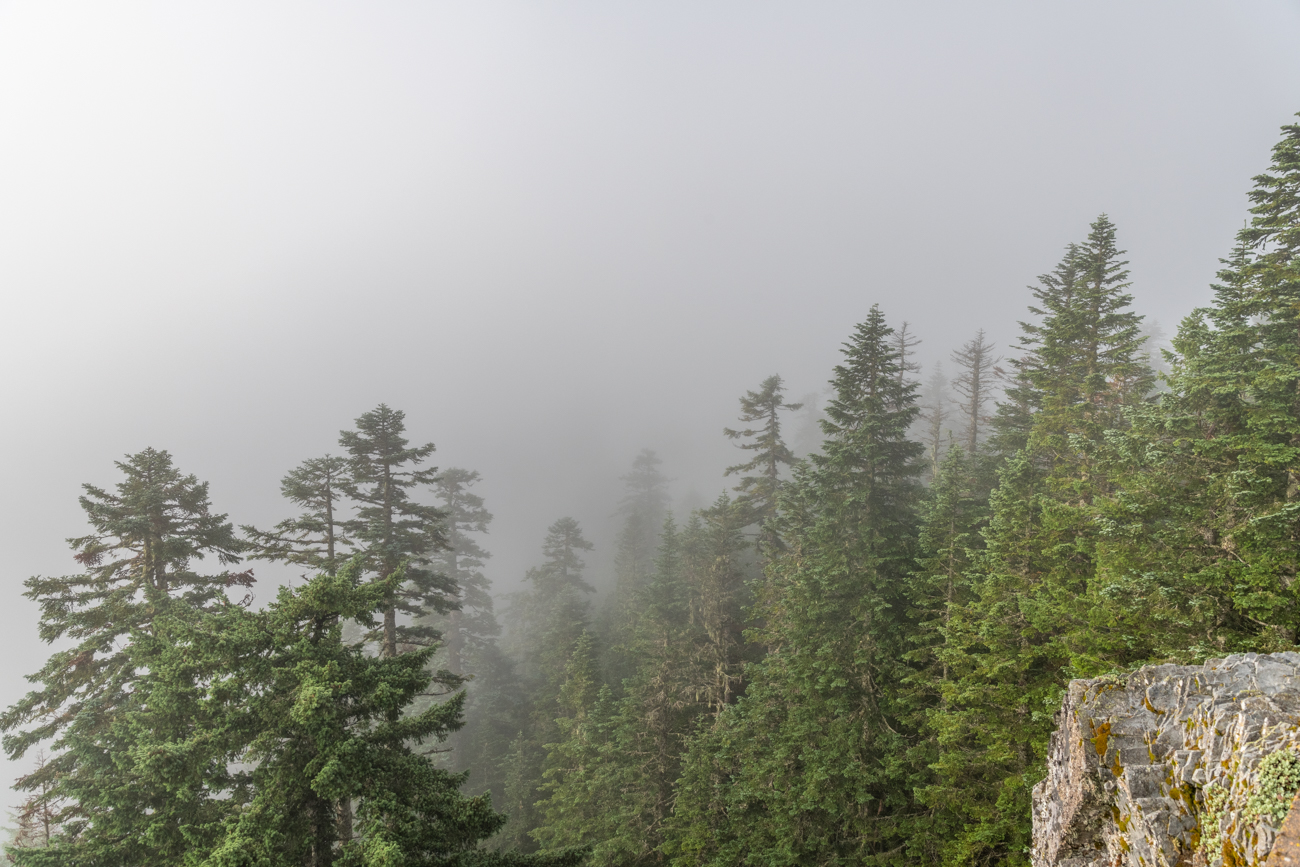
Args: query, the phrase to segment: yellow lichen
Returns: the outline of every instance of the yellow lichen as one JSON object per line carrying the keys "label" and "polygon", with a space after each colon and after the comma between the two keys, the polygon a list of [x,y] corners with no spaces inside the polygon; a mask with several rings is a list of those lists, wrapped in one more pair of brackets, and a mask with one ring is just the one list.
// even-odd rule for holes
{"label": "yellow lichen", "polygon": [[1109,721],[1093,728],[1094,735],[1091,739],[1097,754],[1100,757],[1104,757],[1107,750],[1109,734],[1111,727]]}

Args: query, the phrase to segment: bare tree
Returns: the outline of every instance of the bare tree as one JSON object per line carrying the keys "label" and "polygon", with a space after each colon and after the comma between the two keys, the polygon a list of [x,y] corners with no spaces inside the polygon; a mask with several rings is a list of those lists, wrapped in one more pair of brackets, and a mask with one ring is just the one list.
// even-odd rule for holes
{"label": "bare tree", "polygon": [[995,378],[994,369],[1000,358],[993,356],[995,345],[987,341],[983,329],[979,329],[974,337],[959,349],[952,352],[951,360],[959,366],[959,372],[951,381],[952,388],[960,398],[957,402],[964,424],[962,434],[963,444],[968,454],[974,455],[978,450],[984,426],[991,420],[985,413],[985,406],[991,399],[992,386]]}

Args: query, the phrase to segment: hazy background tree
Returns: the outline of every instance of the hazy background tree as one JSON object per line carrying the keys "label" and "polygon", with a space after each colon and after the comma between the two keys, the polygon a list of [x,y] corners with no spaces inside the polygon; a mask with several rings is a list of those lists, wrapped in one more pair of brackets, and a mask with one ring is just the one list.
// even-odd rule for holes
{"label": "hazy background tree", "polygon": [[732,507],[738,510],[746,524],[758,525],[759,531],[758,543],[761,549],[780,543],[770,526],[776,514],[777,498],[782,482],[782,473],[794,463],[795,457],[784,441],[781,430],[781,411],[798,411],[804,404],[785,402],[785,386],[779,374],[765,379],[757,391],[748,391],[740,398],[741,410],[739,421],[744,424],[761,423],[758,427],[738,429],[724,428],[724,435],[733,440],[744,439],[737,447],[754,453],[748,461],[726,468],[724,475],[742,475],[735,489],[737,497]]}

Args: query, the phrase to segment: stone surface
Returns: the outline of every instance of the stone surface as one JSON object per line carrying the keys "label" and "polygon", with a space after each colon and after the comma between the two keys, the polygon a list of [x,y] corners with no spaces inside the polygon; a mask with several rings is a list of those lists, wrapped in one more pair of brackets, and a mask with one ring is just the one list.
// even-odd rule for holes
{"label": "stone surface", "polygon": [[1260,759],[1280,749],[1300,748],[1300,653],[1264,655],[1248,654],[1207,661],[1204,666],[1150,666],[1125,677],[1073,681],[1069,686],[1049,748],[1047,776],[1033,792],[1033,864],[1038,867],[1168,867],[1197,864],[1212,867],[1264,866],[1277,834],[1269,819],[1245,820],[1245,807],[1254,789]]}
{"label": "stone surface", "polygon": [[1292,802],[1291,808],[1282,826],[1277,833],[1265,867],[1300,867],[1300,793]]}

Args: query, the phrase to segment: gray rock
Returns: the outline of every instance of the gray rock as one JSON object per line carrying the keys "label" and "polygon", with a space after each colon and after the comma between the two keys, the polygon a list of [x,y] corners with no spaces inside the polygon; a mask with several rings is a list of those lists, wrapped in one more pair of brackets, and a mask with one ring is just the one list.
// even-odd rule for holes
{"label": "gray rock", "polygon": [[1276,833],[1268,818],[1247,823],[1242,813],[1257,783],[1259,761],[1277,750],[1300,747],[1300,653],[1248,654],[1208,661],[1204,666],[1151,665],[1125,677],[1071,681],[1048,752],[1046,778],[1033,789],[1033,864],[1038,867],[1168,867],[1195,863],[1215,867],[1263,866]]}

